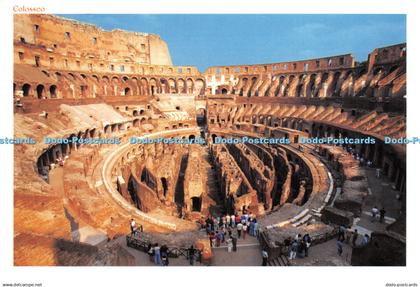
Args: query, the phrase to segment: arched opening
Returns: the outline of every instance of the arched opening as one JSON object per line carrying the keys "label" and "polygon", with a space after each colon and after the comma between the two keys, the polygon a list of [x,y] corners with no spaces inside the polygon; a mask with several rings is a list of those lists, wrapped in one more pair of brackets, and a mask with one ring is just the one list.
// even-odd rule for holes
{"label": "arched opening", "polygon": [[132,200],[132,201],[136,208],[141,209],[140,200],[137,194],[138,190],[137,182],[134,179],[132,175],[130,175],[127,188],[129,194]]}
{"label": "arched opening", "polygon": [[212,136],[212,142],[214,143],[216,139],[217,135],[216,134],[212,134],[211,138]]}
{"label": "arched opening", "polygon": [[303,83],[302,83],[298,84],[298,85],[296,89],[296,97],[301,97],[302,95],[303,87]]}
{"label": "arched opening", "polygon": [[203,108],[199,108],[196,113],[196,117],[197,125],[203,127],[205,126],[206,122],[206,110]]}
{"label": "arched opening", "polygon": [[205,84],[204,80],[200,79],[197,79],[194,84],[194,89],[196,93],[200,95],[204,95],[205,91]]}
{"label": "arched opening", "polygon": [[185,81],[182,79],[178,79],[177,83],[178,87],[178,93],[185,93]]}
{"label": "arched opening", "polygon": [[38,85],[36,89],[37,93],[37,97],[38,99],[42,99],[43,97],[44,90],[44,86],[42,85]]}
{"label": "arched opening", "polygon": [[124,90],[124,95],[126,96],[130,95],[130,88],[128,87],[127,86]]}
{"label": "arched opening", "polygon": [[339,89],[338,85],[339,79],[341,75],[341,73],[339,72],[335,72],[337,73],[334,73],[332,85],[331,89],[332,93],[332,96],[336,96],[339,94],[338,87]]}
{"label": "arched opening", "polygon": [[138,116],[139,114],[137,110],[133,110],[133,114],[132,112],[133,116]]}
{"label": "arched opening", "polygon": [[26,97],[30,94],[29,93],[31,86],[28,84],[24,84],[22,87],[23,96]]}
{"label": "arched opening", "polygon": [[195,135],[191,135],[188,137],[189,141],[194,141],[195,139]]}
{"label": "arched opening", "polygon": [[312,74],[310,77],[309,86],[308,84],[309,91],[308,89],[307,96],[309,97],[313,97],[314,95],[316,85],[315,84],[316,78],[316,74]]}
{"label": "arched opening", "polygon": [[161,180],[163,192],[164,197],[166,197],[168,189],[168,185],[167,180],[166,178],[162,177]]}
{"label": "arched opening", "polygon": [[201,198],[199,197],[193,197],[191,198],[192,206],[192,211],[195,212],[200,212],[201,210]]}
{"label": "arched opening", "polygon": [[56,91],[57,87],[55,85],[51,85],[49,90],[50,92],[50,97],[52,98],[56,98],[57,94],[56,96]]}
{"label": "arched opening", "polygon": [[228,89],[224,88],[221,90],[222,94],[225,94],[223,95],[227,94],[227,90]]}

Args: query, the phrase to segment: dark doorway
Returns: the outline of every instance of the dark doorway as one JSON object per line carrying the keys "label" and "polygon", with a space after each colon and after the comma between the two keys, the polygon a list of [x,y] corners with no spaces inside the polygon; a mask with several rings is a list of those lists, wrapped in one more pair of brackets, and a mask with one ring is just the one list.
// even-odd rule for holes
{"label": "dark doorway", "polygon": [[135,180],[131,174],[128,182],[128,186],[127,188],[130,196],[132,200],[134,205],[139,209],[141,209],[140,200],[137,194],[138,190],[137,182]]}
{"label": "dark doorway", "polygon": [[42,99],[43,97],[44,90],[44,86],[42,85],[38,85],[36,89],[37,93],[37,95],[38,99]]}
{"label": "dark doorway", "polygon": [[50,97],[52,98],[56,98],[56,88],[58,88],[54,85],[51,85],[49,91],[50,89]]}
{"label": "dark doorway", "polygon": [[165,198],[166,197],[168,189],[168,186],[166,178],[162,177],[161,180],[163,190],[163,194]]}
{"label": "dark doorway", "polygon": [[26,97],[29,95],[30,87],[32,87],[28,84],[24,84],[22,88],[23,96]]}
{"label": "dark doorway", "polygon": [[201,198],[199,197],[193,197],[191,198],[192,202],[192,211],[195,212],[200,212],[201,210]]}

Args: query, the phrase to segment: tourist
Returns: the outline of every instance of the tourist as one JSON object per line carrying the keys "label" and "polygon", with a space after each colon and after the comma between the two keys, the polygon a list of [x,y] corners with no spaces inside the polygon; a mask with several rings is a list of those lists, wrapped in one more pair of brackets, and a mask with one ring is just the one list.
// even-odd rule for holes
{"label": "tourist", "polygon": [[231,224],[231,218],[229,214],[227,214],[226,217],[226,226],[230,226]]}
{"label": "tourist", "polygon": [[367,162],[367,166],[370,168],[372,165],[372,161],[368,160]]}
{"label": "tourist", "polygon": [[378,208],[375,206],[374,206],[371,211],[371,217],[372,215],[371,222],[374,222],[375,221],[377,216],[379,212]]}
{"label": "tourist", "polygon": [[133,218],[130,220],[131,237],[132,236],[133,236],[135,232],[135,228],[136,224]]}
{"label": "tourist", "polygon": [[380,214],[380,223],[384,223],[385,215],[386,211],[385,211],[384,207],[382,207],[379,212]]}
{"label": "tourist", "polygon": [[228,230],[227,228],[229,239],[232,235],[232,227],[228,227]]}
{"label": "tourist", "polygon": [[215,240],[215,235],[214,231],[211,231],[209,235],[210,245],[211,247],[215,247],[216,239]]}
{"label": "tourist", "polygon": [[343,252],[343,241],[339,239],[338,241],[337,239],[337,245],[338,255],[341,256]]}
{"label": "tourist", "polygon": [[377,168],[376,171],[376,178],[378,178],[378,180],[381,176],[381,172],[380,168]]}
{"label": "tourist", "polygon": [[298,247],[298,243],[296,239],[292,241],[291,244],[290,252],[289,256],[289,260],[292,260],[296,258],[297,251]]}
{"label": "tourist", "polygon": [[214,221],[212,217],[211,216],[210,221],[211,231],[214,231],[215,230]]}
{"label": "tourist", "polygon": [[304,245],[303,244],[304,252],[304,256],[307,257],[308,257],[309,252],[309,248],[311,244],[311,238],[307,232],[303,237],[303,241]]}
{"label": "tourist", "polygon": [[167,266],[169,265],[168,252],[168,247],[166,245],[162,245],[161,249],[160,250],[161,255],[162,259],[162,264],[163,266]]}
{"label": "tourist", "polygon": [[257,237],[259,236],[259,227],[256,219],[254,219],[254,236]]}
{"label": "tourist", "polygon": [[138,226],[138,230],[141,232],[143,232],[143,227],[139,222]]}
{"label": "tourist", "polygon": [[298,246],[297,244],[297,257],[299,258],[303,258],[304,256],[304,244],[302,238],[298,238],[300,239],[297,241]]}
{"label": "tourist", "polygon": [[267,266],[268,258],[268,253],[264,248],[262,251],[262,257],[263,261],[262,262],[262,266]]}
{"label": "tourist", "polygon": [[362,240],[362,246],[365,246],[369,244],[370,238],[368,234],[365,234]]}
{"label": "tourist", "polygon": [[254,220],[251,219],[250,222],[249,229],[249,233],[251,236],[255,236],[255,224]]}
{"label": "tourist", "polygon": [[226,232],[226,228],[224,227],[222,227],[220,231],[221,241],[221,243],[224,243],[225,242]]}
{"label": "tourist", "polygon": [[229,238],[226,240],[227,248],[228,253],[232,252],[232,246],[233,246],[232,242],[232,238]]}
{"label": "tourist", "polygon": [[242,230],[243,230],[243,226],[241,222],[240,221],[237,225],[238,239],[241,238]]}
{"label": "tourist", "polygon": [[350,240],[352,236],[353,232],[351,228],[352,227],[348,227],[345,232],[345,240],[346,244],[349,244],[350,242]]}
{"label": "tourist", "polygon": [[188,250],[188,256],[190,265],[194,265],[194,258],[195,250],[192,244]]}
{"label": "tourist", "polygon": [[212,230],[218,231],[219,229],[219,222],[218,218],[214,218],[213,221],[213,227],[214,229]]}
{"label": "tourist", "polygon": [[216,234],[216,247],[219,247],[221,242],[222,242],[223,236],[223,235],[221,231],[217,231]]}
{"label": "tourist", "polygon": [[231,226],[234,227],[235,227],[235,216],[233,213],[231,216]]}
{"label": "tourist", "polygon": [[338,233],[338,240],[344,241],[345,239],[345,231],[346,229],[344,225],[340,225]]}
{"label": "tourist", "polygon": [[232,238],[233,251],[236,252],[237,250],[237,236],[235,232],[232,232],[232,235],[231,240]]}
{"label": "tourist", "polygon": [[161,265],[161,257],[160,248],[158,244],[159,243],[155,243],[154,248],[154,263],[157,265]]}
{"label": "tourist", "polygon": [[246,223],[247,229],[247,233],[250,234],[250,225],[252,220],[249,216]]}
{"label": "tourist", "polygon": [[358,231],[359,230],[355,229],[352,236],[352,246],[355,247],[357,242],[358,236]]}
{"label": "tourist", "polygon": [[242,228],[243,233],[242,231],[243,235],[243,239],[247,238],[246,237],[247,232],[247,228],[248,228],[246,223],[244,224],[243,225],[243,230]]}
{"label": "tourist", "polygon": [[142,231],[143,233],[143,226],[139,223],[137,227],[137,229],[135,229],[135,233],[136,233],[139,239],[141,236]]}
{"label": "tourist", "polygon": [[246,212],[242,214],[241,218],[241,222],[244,226],[245,225],[247,220],[248,216],[246,213]]}
{"label": "tourist", "polygon": [[149,243],[148,246],[148,253],[150,262],[154,262],[154,245],[153,247],[151,243]]}
{"label": "tourist", "polygon": [[240,224],[241,219],[239,215],[237,213],[235,216],[235,224],[236,226],[239,222]]}

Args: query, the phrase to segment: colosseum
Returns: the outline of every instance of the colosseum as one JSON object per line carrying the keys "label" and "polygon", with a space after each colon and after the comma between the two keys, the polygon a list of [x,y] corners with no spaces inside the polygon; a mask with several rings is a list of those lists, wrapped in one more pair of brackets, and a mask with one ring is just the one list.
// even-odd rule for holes
{"label": "colosseum", "polygon": [[[260,265],[265,260],[268,266],[316,265],[405,265],[406,231],[406,146],[402,144],[387,144],[387,138],[405,138],[406,131],[406,43],[373,49],[365,61],[357,63],[351,54],[304,60],[266,64],[210,67],[203,73],[193,66],[173,66],[167,43],[157,35],[119,30],[106,31],[96,26],[52,15],[14,15],[14,135],[16,144],[14,148],[14,266],[61,265],[152,265],[171,261],[170,265]],[[298,247],[296,260],[290,253],[295,243]],[[340,246],[346,256],[337,256],[336,245]]]}

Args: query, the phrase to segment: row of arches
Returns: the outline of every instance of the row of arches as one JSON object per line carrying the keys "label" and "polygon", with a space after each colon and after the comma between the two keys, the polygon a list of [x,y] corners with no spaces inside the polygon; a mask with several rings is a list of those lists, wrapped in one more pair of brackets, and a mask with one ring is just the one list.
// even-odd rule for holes
{"label": "row of arches", "polygon": [[[34,93],[34,96],[39,99],[52,98],[57,98],[57,87],[55,84],[51,84],[47,85],[39,84],[35,86],[30,86],[32,85],[28,83],[24,83],[20,88],[21,96],[26,97],[27,97]],[[14,82],[13,88],[14,94],[15,94],[17,90],[17,86]]]}
{"label": "row of arches", "polygon": [[79,74],[72,72],[49,72],[44,70],[43,73],[52,79],[55,83],[51,84],[33,83],[14,83],[15,94],[18,89],[23,97],[44,98],[94,98],[100,96],[150,96],[160,93],[176,93],[199,94],[204,94],[205,86],[205,81],[201,78],[166,78],[126,76],[87,74]]}
{"label": "row of arches", "polygon": [[[222,94],[226,94],[231,93],[246,97],[256,96],[279,97],[333,97],[356,96],[372,96],[376,93],[372,90],[378,88],[378,82],[386,77],[390,78],[387,85],[392,85],[393,80],[397,79],[401,74],[405,72],[404,68],[396,65],[374,67],[370,72],[364,67],[358,68],[323,72],[313,73],[291,74],[278,74],[271,77],[270,74],[255,76],[241,76],[236,86],[224,86],[220,88],[218,92]],[[385,93],[385,96],[393,96],[389,93]]]}

